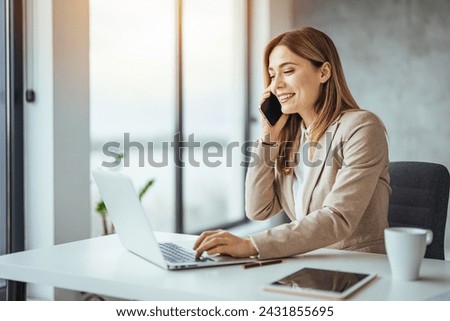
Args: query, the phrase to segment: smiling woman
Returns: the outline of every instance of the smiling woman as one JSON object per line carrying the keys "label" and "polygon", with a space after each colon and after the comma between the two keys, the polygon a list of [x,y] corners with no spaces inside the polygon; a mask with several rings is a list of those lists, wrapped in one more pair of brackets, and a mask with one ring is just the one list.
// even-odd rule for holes
{"label": "smiling woman", "polygon": [[316,117],[314,106],[318,96],[321,85],[329,79],[331,71],[330,68],[330,63],[326,62],[318,68],[309,60],[299,56],[290,50],[287,46],[281,45],[274,48],[269,58],[269,65],[270,89],[278,98],[281,104],[283,113],[288,114],[296,113],[301,114],[307,128]]}
{"label": "smiling woman", "polygon": [[260,259],[265,259],[297,255],[323,247],[379,253],[384,253],[383,231],[387,224],[387,216],[390,193],[388,166],[388,151],[384,125],[373,113],[361,110],[354,100],[347,86],[337,50],[329,37],[317,29],[307,27],[284,33],[271,40],[265,48],[264,56],[265,90],[260,101],[267,99],[271,93],[279,98],[284,115],[272,126],[261,111],[262,136],[255,151],[261,161],[248,169],[246,181],[246,215],[253,220],[265,220],[284,211],[292,221],[245,238],[237,237],[225,231],[207,231],[201,234],[195,245],[197,255],[221,253],[239,257],[256,256]]}

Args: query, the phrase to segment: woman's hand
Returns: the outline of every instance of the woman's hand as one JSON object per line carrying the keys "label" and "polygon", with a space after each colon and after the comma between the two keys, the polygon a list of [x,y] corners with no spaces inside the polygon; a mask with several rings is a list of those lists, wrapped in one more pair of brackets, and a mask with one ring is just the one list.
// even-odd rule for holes
{"label": "woman's hand", "polygon": [[[259,110],[260,114],[260,118],[263,132],[263,141],[270,143],[275,143],[278,139],[280,133],[282,129],[285,125],[288,119],[288,114],[283,114],[277,122],[272,126],[269,122],[260,108]],[[264,91],[260,99],[260,107],[264,101],[270,97],[271,91],[269,85]]]}
{"label": "woman's hand", "polygon": [[215,231],[207,231],[202,233],[194,244],[194,248],[197,252],[197,258],[201,256],[203,252],[207,252],[208,255],[223,254],[239,258],[244,258],[259,254],[258,253],[252,242],[249,238],[241,238],[223,230],[217,230]]}

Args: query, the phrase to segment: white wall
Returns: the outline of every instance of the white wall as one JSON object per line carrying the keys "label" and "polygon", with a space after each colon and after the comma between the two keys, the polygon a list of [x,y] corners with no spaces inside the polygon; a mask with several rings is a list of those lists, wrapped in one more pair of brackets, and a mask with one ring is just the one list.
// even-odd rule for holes
{"label": "white wall", "polygon": [[[33,7],[33,44],[32,48],[34,64],[30,67],[34,76],[31,82],[36,93],[36,101],[25,105],[25,174],[26,196],[26,248],[30,249],[48,246],[88,238],[90,230],[89,157],[90,146],[89,133],[89,69],[88,59],[89,25],[88,0],[67,1],[63,0],[35,0],[27,1]],[[28,297],[43,299],[73,299],[72,293],[47,287],[28,285]]]}

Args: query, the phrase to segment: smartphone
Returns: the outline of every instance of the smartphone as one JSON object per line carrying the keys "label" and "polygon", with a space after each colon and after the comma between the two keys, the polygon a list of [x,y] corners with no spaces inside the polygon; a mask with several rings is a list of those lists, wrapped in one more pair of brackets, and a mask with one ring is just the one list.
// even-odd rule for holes
{"label": "smartphone", "polygon": [[266,118],[273,127],[283,114],[281,110],[281,105],[279,101],[276,96],[272,93],[271,93],[269,97],[263,103],[260,108]]}

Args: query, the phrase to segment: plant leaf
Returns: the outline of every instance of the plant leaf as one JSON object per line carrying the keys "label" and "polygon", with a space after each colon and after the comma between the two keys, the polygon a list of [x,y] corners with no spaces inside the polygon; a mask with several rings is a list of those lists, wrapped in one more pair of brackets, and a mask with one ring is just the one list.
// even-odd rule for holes
{"label": "plant leaf", "polygon": [[154,181],[154,179],[150,179],[141,189],[139,193],[139,199],[141,200],[142,198],[150,187],[153,185]]}
{"label": "plant leaf", "polygon": [[103,201],[99,201],[97,204],[96,211],[101,215],[106,215],[107,211],[105,204]]}

